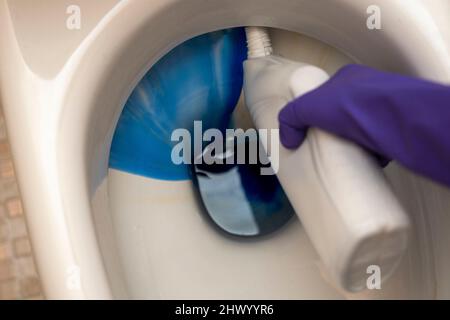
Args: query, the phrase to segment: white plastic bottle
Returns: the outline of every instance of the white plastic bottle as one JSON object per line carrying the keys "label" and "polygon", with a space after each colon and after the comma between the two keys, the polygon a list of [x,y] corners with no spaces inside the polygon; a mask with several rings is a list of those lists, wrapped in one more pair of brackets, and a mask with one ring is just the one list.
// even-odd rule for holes
{"label": "white plastic bottle", "polygon": [[[278,177],[290,201],[331,278],[337,286],[349,291],[357,291],[365,289],[371,270],[379,270],[381,279],[387,278],[395,269],[407,247],[410,225],[409,218],[393,193],[381,169],[374,159],[358,146],[341,138],[312,127],[300,148],[292,151],[280,146]],[[246,29],[249,48],[249,58],[244,64],[244,88],[245,100],[257,129],[278,129],[278,113],[290,100],[318,87],[328,79],[326,72],[314,66],[292,61],[273,55],[268,36],[264,28],[250,27]],[[266,150],[270,154],[270,146],[265,145]]]}

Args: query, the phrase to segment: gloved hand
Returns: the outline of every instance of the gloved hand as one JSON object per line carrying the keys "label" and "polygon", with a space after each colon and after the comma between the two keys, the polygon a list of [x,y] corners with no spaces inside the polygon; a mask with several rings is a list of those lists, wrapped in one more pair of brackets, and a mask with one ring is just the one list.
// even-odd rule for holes
{"label": "gloved hand", "polygon": [[371,152],[385,165],[390,160],[395,160],[411,170],[444,184],[450,187],[450,87],[414,78],[379,71],[360,65],[348,65],[339,70],[336,74],[320,87],[292,101],[282,109],[279,115],[281,143],[287,148],[297,148],[305,138],[308,127],[317,127],[357,143]]}

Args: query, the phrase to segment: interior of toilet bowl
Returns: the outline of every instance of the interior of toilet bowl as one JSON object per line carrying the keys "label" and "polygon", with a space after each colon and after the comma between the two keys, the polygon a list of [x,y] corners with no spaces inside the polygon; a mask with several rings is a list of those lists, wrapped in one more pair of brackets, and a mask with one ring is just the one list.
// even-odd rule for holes
{"label": "interior of toilet bowl", "polygon": [[[178,121],[184,111],[169,110],[167,114],[158,108],[164,107],[147,102],[152,96],[151,90],[161,89],[161,83],[177,86],[174,82],[164,82],[171,72],[157,72],[164,67],[158,62],[136,87],[125,105],[117,125],[111,148],[109,178],[110,210],[121,261],[129,293],[136,297],[199,298],[239,297],[280,298],[317,298],[362,297],[367,296],[368,292],[352,295],[337,291],[327,280],[327,275],[322,272],[320,262],[296,216],[282,229],[261,239],[244,240],[226,237],[216,231],[204,217],[205,209],[195,200],[194,189],[188,169],[182,166],[183,172],[176,171],[175,176],[169,172],[164,176],[165,170],[181,170],[170,161],[170,150],[160,146],[156,157],[146,152],[146,148],[155,149],[154,140],[170,141],[170,131],[181,125],[168,123],[168,114],[173,114]],[[275,52],[287,58],[316,65],[332,74],[340,67],[354,61],[330,46],[296,33],[271,28],[270,32]],[[383,285],[383,290],[370,294],[381,297],[403,297],[406,292],[414,291],[409,283],[407,291],[404,282],[418,277],[424,270],[407,264],[411,274],[405,278],[401,271]],[[238,126],[245,129],[252,126],[243,99],[237,100],[238,95],[229,92],[237,106],[232,115]],[[218,102],[210,97],[201,118],[207,121],[220,114]],[[191,83],[191,90],[198,91],[192,86],[199,71],[192,70],[192,74],[183,73],[181,62],[175,62],[187,83]],[[196,105],[192,106],[184,99],[184,106],[188,104],[189,111],[183,115],[191,121],[201,100],[194,99]],[[156,70],[160,83],[154,88],[149,88],[148,80]],[[146,130],[138,139],[127,133],[142,125]],[[176,99],[176,91],[180,88],[166,88],[171,99]],[[419,262],[418,252],[411,250],[408,258]],[[144,109],[137,107],[136,99],[146,102]],[[233,80],[240,86],[239,68],[234,68],[238,78]],[[154,122],[158,123],[163,132],[151,127]],[[421,288],[422,298],[431,292]],[[226,69],[234,70],[230,62],[221,62],[227,64]],[[213,37],[220,37],[220,32],[214,32]],[[162,152],[166,152],[166,158],[160,159]],[[181,101],[188,93],[184,89]],[[238,56],[242,55],[238,49],[234,48]],[[225,32],[241,32],[237,29]],[[192,67],[194,61],[186,62]],[[245,41],[239,37],[234,41]],[[150,167],[142,167],[143,162]],[[227,114],[221,114],[226,120]]]}
{"label": "interior of toilet bowl", "polygon": [[[209,88],[205,94],[208,99],[198,97],[205,84],[199,81],[199,72],[207,72],[207,57],[201,62],[204,69],[199,71],[195,65],[195,54],[186,51],[185,46],[197,45],[195,52],[212,51],[216,57],[221,50],[214,41],[203,49],[200,42],[207,37],[219,39],[233,33],[240,36],[234,38],[234,54],[239,60],[238,66],[233,66],[233,61],[218,61],[210,68],[232,70],[235,74],[227,80],[238,87],[232,93],[222,88],[220,98],[228,94],[231,98],[231,105],[222,106],[229,109],[235,127],[246,129],[253,126],[242,98],[238,100],[242,87],[242,63],[246,56],[246,47],[242,27],[231,30],[215,32],[189,40],[169,53],[174,59],[163,57],[147,74],[136,87],[125,105],[118,123],[112,144],[110,158],[109,185],[112,218],[115,228],[127,281],[138,296],[151,297],[155,289],[168,297],[254,297],[292,298],[307,297],[340,297],[319,275],[318,259],[296,217],[287,221],[288,225],[274,233],[260,239],[236,239],[217,232],[205,217],[205,209],[196,200],[188,166],[175,166],[170,158],[171,152],[170,134],[185,121],[187,126],[192,125],[193,118],[202,119],[207,130],[208,122],[219,127],[228,115],[220,110],[221,104],[214,96],[214,88]],[[281,55],[319,65],[331,73],[351,60],[329,46],[296,34],[273,29],[272,34],[275,50]],[[161,100],[147,102],[154,99],[152,89],[157,90],[181,110],[173,110]],[[184,77],[170,82],[171,70],[165,63],[175,64],[177,74]],[[266,201],[258,200],[260,206],[270,207],[276,205],[276,200],[272,196]],[[134,278],[137,266],[142,266],[141,274],[147,273],[151,278],[143,279]],[[277,217],[278,212],[271,210],[272,218],[267,223],[280,228]],[[272,188],[269,184],[253,192],[261,196]],[[164,145],[155,150],[154,141],[164,140]],[[150,87],[155,72],[157,76],[158,86]],[[188,86],[194,93],[193,106],[189,98]],[[246,219],[240,216],[238,228],[246,224]],[[240,214],[235,207],[227,215]],[[143,128],[138,138],[135,133],[139,127]],[[191,73],[183,72],[185,62]],[[167,88],[166,97],[163,85],[173,85]],[[159,261],[154,265],[148,265],[149,261]],[[222,72],[218,72],[214,77],[224,76]],[[130,245],[141,250],[129,250]],[[176,56],[179,49],[184,57]],[[181,96],[177,97],[177,91],[181,89]],[[154,278],[161,285],[155,286]],[[157,251],[155,245],[162,246]]]}
{"label": "interior of toilet bowl", "polygon": [[[118,297],[149,298],[323,298],[362,297],[431,298],[449,293],[448,287],[435,284],[440,271],[433,254],[436,249],[428,231],[429,224],[445,224],[450,222],[439,216],[439,223],[426,220],[417,192],[428,187],[439,193],[446,193],[438,187],[411,175],[395,165],[388,167],[387,172],[399,197],[403,200],[417,227],[408,253],[396,273],[382,286],[382,290],[373,290],[354,295],[340,292],[329,283],[318,258],[298,220],[294,218],[281,230],[265,238],[245,241],[227,238],[215,231],[199,212],[200,208],[194,200],[192,181],[184,179],[164,179],[124,171],[117,167],[108,170],[111,141],[124,106],[130,95],[147,72],[161,57],[183,41],[205,32],[248,23],[276,26],[309,34],[340,47],[347,55],[323,42],[292,32],[275,29],[271,30],[275,52],[293,60],[305,61],[323,68],[331,74],[341,66],[352,61],[363,62],[386,69],[437,78],[445,78],[440,68],[424,68],[414,63],[416,57],[407,57],[392,39],[375,36],[363,49],[341,34],[351,30],[337,29],[326,30],[331,26],[312,22],[307,11],[315,8],[291,8],[296,5],[285,0],[271,17],[267,18],[263,0],[259,7],[246,15],[237,21],[225,12],[205,11],[209,18],[199,15],[196,23],[188,21],[182,31],[169,28],[163,38],[153,32],[151,38],[144,33],[156,26],[161,30],[170,14],[155,6],[155,15],[122,36],[120,32],[115,34],[123,50],[113,51],[105,63],[92,56],[89,62],[81,62],[76,75],[71,96],[79,94],[82,87],[90,92],[78,96],[76,105],[87,106],[78,108],[76,115],[71,109],[63,116],[61,141],[72,146],[73,152],[61,153],[61,170],[65,171],[64,164],[78,158],[83,165],[76,169],[71,168],[69,179],[62,186],[66,194],[83,193],[79,187],[88,185],[88,207],[72,213],[81,222],[82,211],[92,213],[95,224],[95,232],[113,294]],[[102,71],[94,79],[86,79],[82,73],[98,62]],[[82,138],[71,130],[74,117],[86,125]],[[99,36],[96,43],[97,49],[108,45],[109,35]],[[296,24],[298,17],[289,13],[292,9],[300,14],[300,9],[305,9],[303,23]],[[449,204],[442,200],[435,208],[440,215]],[[69,203],[75,199],[67,199],[66,206],[81,209],[84,203]],[[379,55],[384,50],[375,47],[380,44],[393,51],[387,56]],[[411,201],[411,184],[416,187],[417,202]],[[180,4],[176,13],[189,15],[189,10]],[[80,222],[73,226],[73,234],[78,234],[77,229],[85,226]],[[447,241],[445,232],[435,234],[440,240]],[[245,112],[241,100],[236,112]],[[83,183],[76,185],[72,182],[82,179]],[[149,45],[142,45],[143,41],[151,41]],[[438,261],[441,267],[448,261]],[[211,23],[211,15],[218,18]],[[275,18],[283,16],[283,22]],[[438,199],[450,198],[445,195]],[[67,99],[70,106],[70,95]]]}

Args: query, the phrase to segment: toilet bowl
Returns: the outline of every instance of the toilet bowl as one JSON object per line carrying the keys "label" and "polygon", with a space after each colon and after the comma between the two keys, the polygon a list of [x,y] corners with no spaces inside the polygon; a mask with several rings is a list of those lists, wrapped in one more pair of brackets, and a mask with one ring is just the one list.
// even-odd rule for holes
{"label": "toilet bowl", "polygon": [[[279,0],[232,0],[210,1],[192,0],[140,1],[136,0],[110,1],[94,4],[90,1],[79,1],[82,14],[86,13],[86,26],[76,31],[65,27],[66,10],[71,1],[42,1],[47,16],[34,17],[34,7],[25,1],[1,0],[0,5],[0,78],[0,102],[3,106],[35,256],[46,298],[211,298],[450,298],[450,254],[447,249],[450,242],[450,191],[395,164],[390,165],[384,170],[397,196],[410,216],[414,229],[409,249],[395,273],[378,289],[352,294],[336,289],[328,278],[298,219],[293,219],[282,229],[267,238],[251,240],[234,240],[217,233],[199,214],[200,208],[194,200],[191,180],[172,181],[150,178],[108,168],[111,141],[122,110],[128,98],[141,79],[160,58],[183,41],[204,33],[233,27],[250,25],[271,27],[274,50],[285,57],[319,65],[331,73],[348,62],[360,62],[374,67],[446,83],[450,83],[450,19],[442,15],[450,10],[445,0],[431,2],[378,0],[377,4],[381,10],[381,30],[370,30],[366,27],[367,9],[374,2],[365,0],[305,1]],[[49,47],[43,54],[42,42]],[[62,23],[60,28],[50,23]]]}

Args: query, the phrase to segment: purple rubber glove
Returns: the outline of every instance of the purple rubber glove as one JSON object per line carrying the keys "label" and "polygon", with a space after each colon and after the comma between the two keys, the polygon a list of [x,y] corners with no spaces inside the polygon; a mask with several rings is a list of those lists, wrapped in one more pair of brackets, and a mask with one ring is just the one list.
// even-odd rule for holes
{"label": "purple rubber glove", "polygon": [[450,187],[450,87],[414,78],[379,71],[360,65],[348,65],[339,70],[331,79],[318,88],[291,102],[281,110],[279,116],[281,141],[284,146],[291,149],[298,147],[304,140],[308,126],[317,127],[357,143],[376,155],[379,161],[385,164],[390,160],[395,160],[411,170]]}

